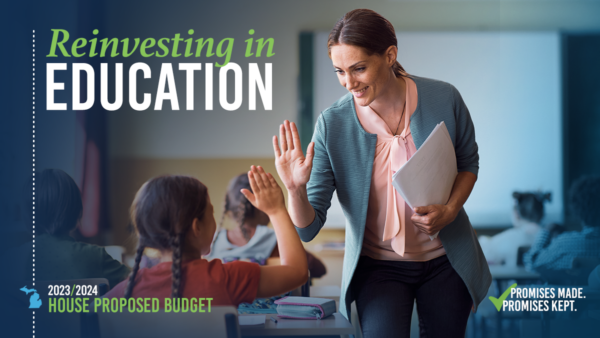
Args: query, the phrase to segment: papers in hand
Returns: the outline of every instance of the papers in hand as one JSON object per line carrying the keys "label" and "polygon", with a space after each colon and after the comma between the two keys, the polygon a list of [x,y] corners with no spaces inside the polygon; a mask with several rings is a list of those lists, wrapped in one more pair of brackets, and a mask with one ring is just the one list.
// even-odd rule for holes
{"label": "papers in hand", "polygon": [[[392,177],[392,184],[411,208],[437,204],[447,204],[457,174],[457,165],[454,147],[445,123],[441,122],[434,129],[419,149]],[[437,232],[433,236],[429,236],[432,241],[438,236]]]}

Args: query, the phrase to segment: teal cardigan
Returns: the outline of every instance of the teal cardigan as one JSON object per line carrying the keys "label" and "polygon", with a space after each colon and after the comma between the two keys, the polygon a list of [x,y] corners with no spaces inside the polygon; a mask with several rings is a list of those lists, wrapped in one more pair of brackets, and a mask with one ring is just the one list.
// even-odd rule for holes
{"label": "teal cardigan", "polygon": [[[340,311],[346,318],[350,318],[351,293],[349,288],[361,251],[363,241],[377,136],[366,132],[358,120],[352,95],[348,93],[321,113],[317,121],[313,138],[315,149],[312,172],[307,186],[308,198],[316,213],[313,223],[304,228],[296,228],[303,242],[311,241],[319,232],[326,220],[327,211],[330,206],[333,192],[336,191],[346,219],[345,249],[340,304]],[[437,124],[444,121],[448,129],[455,148],[458,172],[468,171],[478,175],[479,159],[473,124],[468,110],[456,88],[450,84],[440,81],[421,77],[411,76],[417,86],[418,104],[410,119],[410,128],[416,148],[420,147]],[[451,264],[464,281],[469,291],[476,309],[487,293],[491,282],[491,275],[485,258],[467,215],[463,208],[454,221],[441,230],[439,236]]]}

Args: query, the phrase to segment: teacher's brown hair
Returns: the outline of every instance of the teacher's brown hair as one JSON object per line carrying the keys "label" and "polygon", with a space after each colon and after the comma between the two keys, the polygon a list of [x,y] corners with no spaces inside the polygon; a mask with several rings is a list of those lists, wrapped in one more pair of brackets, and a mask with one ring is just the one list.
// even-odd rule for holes
{"label": "teacher's brown hair", "polygon": [[[368,9],[356,9],[347,13],[340,19],[336,23],[330,33],[328,39],[328,49],[330,59],[331,57],[331,48],[336,45],[341,44],[351,45],[363,48],[369,55],[384,55],[387,49],[391,46],[397,46],[397,40],[395,31],[391,23],[386,19],[376,12]],[[404,76],[408,76],[408,74],[397,60],[393,66],[393,70],[396,77]]]}

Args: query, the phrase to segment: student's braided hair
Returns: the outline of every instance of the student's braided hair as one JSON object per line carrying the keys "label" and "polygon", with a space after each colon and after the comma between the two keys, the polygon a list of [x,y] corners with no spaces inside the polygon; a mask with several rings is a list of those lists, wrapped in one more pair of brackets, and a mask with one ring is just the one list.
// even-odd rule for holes
{"label": "student's braided hair", "polygon": [[131,219],[139,235],[139,243],[136,254],[134,267],[128,281],[124,296],[126,298],[131,297],[132,292],[142,256],[145,248],[149,247],[161,250],[169,250],[173,251],[172,264],[172,298],[177,298],[181,295],[182,284],[181,261],[185,236],[189,230],[194,219],[203,219],[208,200],[207,187],[194,177],[182,176],[161,176],[152,179],[145,183],[137,193],[130,210]]}
{"label": "student's braided hair", "polygon": [[257,210],[241,192],[241,189],[247,189],[252,192],[247,173],[243,173],[235,177],[230,181],[225,198],[225,205],[223,215],[222,215],[219,227],[221,227],[224,220],[227,215],[233,218],[240,228],[246,240],[250,240],[250,236],[244,226],[245,220],[256,216]]}

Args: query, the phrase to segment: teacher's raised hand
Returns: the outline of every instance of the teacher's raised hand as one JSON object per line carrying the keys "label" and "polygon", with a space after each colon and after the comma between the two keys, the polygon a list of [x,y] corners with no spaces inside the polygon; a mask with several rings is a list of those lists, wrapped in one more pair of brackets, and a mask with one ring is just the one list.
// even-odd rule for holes
{"label": "teacher's raised hand", "polygon": [[276,159],[275,162],[277,171],[288,192],[288,210],[291,218],[295,226],[302,228],[310,225],[314,220],[316,215],[314,209],[308,200],[307,191],[307,184],[310,178],[313,163],[314,153],[314,142],[309,143],[306,158],[302,152],[299,134],[296,125],[286,120],[280,127],[279,143],[277,136],[273,136],[273,145]]}
{"label": "teacher's raised hand", "polygon": [[312,167],[312,163],[314,155],[314,142],[311,142],[308,147],[306,157],[304,155],[301,146],[298,130],[295,124],[286,120],[280,125],[279,142],[277,136],[273,136],[273,146],[276,158],[275,162],[277,171],[287,190],[292,191],[305,187],[309,180]]}

